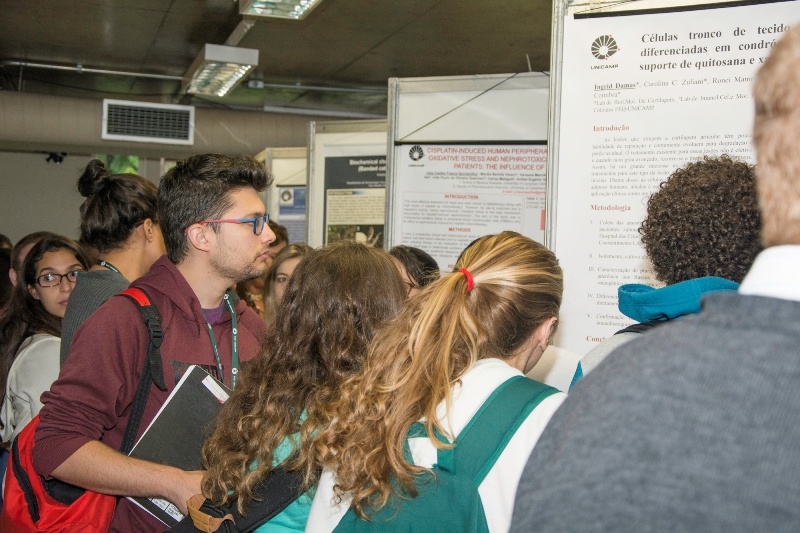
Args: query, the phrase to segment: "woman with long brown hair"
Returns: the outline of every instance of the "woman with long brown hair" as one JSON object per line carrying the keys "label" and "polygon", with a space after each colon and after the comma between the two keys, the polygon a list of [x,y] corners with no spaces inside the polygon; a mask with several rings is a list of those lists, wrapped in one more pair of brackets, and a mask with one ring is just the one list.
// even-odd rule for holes
{"label": "woman with long brown hair", "polygon": [[[213,433],[204,445],[203,458],[207,469],[202,486],[204,494],[219,506],[236,499],[240,512],[252,497],[254,486],[277,466],[308,473],[305,489],[315,484],[313,472],[320,467],[308,450],[318,431],[330,424],[330,404],[337,399],[340,384],[359,371],[366,356],[367,346],[378,326],[397,313],[405,300],[406,290],[387,252],[350,241],[342,241],[308,252],[295,270],[277,313],[275,323],[264,340],[259,357],[246,368],[242,381],[222,409]],[[310,498],[298,494],[298,498],[277,516],[257,530],[303,531],[310,506]]]}
{"label": "woman with long brown hair", "polygon": [[[458,448],[455,439],[489,397],[505,382],[529,371],[540,358],[555,329],[563,290],[562,272],[553,253],[540,244],[512,231],[479,238],[462,253],[453,272],[445,275],[409,301],[402,313],[383,328],[372,342],[363,371],[343,385],[332,423],[315,439],[315,452],[326,467],[316,493],[307,531],[319,532],[332,531],[351,505],[358,517],[369,519],[398,495],[402,514],[404,499],[417,496],[416,480],[434,466],[439,448]],[[510,525],[514,495],[525,462],[549,418],[566,396],[549,390],[551,395],[541,402],[520,425],[478,488],[490,531],[506,531]],[[421,421],[427,436],[408,439],[411,426]],[[408,443],[413,461],[409,463],[404,452]]]}
{"label": "woman with long brown hair", "polygon": [[60,367],[59,355],[62,320],[69,300],[79,274],[84,272],[90,265],[90,258],[77,243],[63,236],[54,235],[43,238],[31,248],[22,266],[21,277],[16,287],[8,314],[0,322],[0,390],[4,393],[0,418],[0,436],[3,442],[11,442],[42,407],[40,397],[58,376]]}

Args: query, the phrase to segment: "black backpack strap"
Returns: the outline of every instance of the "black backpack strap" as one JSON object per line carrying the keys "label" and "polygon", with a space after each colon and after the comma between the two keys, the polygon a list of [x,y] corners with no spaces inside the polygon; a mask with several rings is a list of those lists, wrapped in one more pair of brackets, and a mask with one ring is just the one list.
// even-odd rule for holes
{"label": "black backpack strap", "polygon": [[124,290],[120,294],[126,296],[131,299],[137,304],[149,333],[150,340],[147,357],[149,362],[152,380],[161,391],[167,390],[164,380],[160,347],[163,341],[164,334],[161,324],[161,316],[156,306],[152,302],[149,296],[143,289],[137,287]]}
{"label": "black backpack strap", "polygon": [[302,472],[297,470],[287,470],[281,467],[276,467],[267,476],[254,487],[253,499],[244,505],[245,517],[238,513],[235,501],[230,504],[227,510],[233,515],[237,531],[241,533],[249,533],[273,518],[277,515],[302,494],[304,476]]}
{"label": "black backpack strap", "polygon": [[[206,499],[200,510],[211,516],[219,518],[231,513],[234,520],[234,527],[226,521],[220,531],[235,531],[239,533],[250,533],[276,516],[301,495],[304,478],[302,471],[292,470],[287,470],[281,467],[276,467],[253,488],[253,499],[246,503],[244,507],[244,516],[237,510],[237,500],[233,500],[221,507],[214,506],[210,500]],[[194,525],[189,515],[169,530],[173,533],[187,533],[199,531]]]}
{"label": "black backpack strap", "polygon": [[135,440],[144,411],[150,387],[151,381],[162,391],[166,390],[163,374],[160,346],[163,340],[163,331],[161,327],[161,316],[145,291],[139,288],[129,288],[119,293],[134,301],[139,309],[149,332],[148,352],[134,398],[132,410],[124,435],[120,451],[125,454],[129,453],[135,444]]}
{"label": "black backpack strap", "polygon": [[642,323],[634,324],[616,332],[615,335],[619,334],[628,333],[635,333],[640,334],[651,329],[655,327],[666,323],[671,320],[667,318],[662,319],[658,319]]}
{"label": "black backpack strap", "polygon": [[[152,381],[162,390],[166,390],[164,383],[160,350],[160,346],[163,340],[163,331],[160,324],[161,318],[157,309],[143,290],[138,288],[129,288],[119,293],[134,301],[141,312],[149,331],[150,341],[148,347],[148,352],[134,398],[130,415],[120,448],[121,452],[127,455],[133,447],[144,412]],[[66,505],[70,505],[85,492],[85,489],[69,484],[54,478],[48,479],[40,476],[44,490],[54,499]]]}

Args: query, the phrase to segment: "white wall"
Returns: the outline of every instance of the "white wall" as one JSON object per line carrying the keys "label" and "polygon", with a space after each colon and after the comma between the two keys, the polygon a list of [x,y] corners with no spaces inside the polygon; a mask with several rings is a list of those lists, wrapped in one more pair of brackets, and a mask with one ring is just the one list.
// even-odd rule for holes
{"label": "white wall", "polygon": [[[0,233],[5,234],[14,242],[31,232],[45,230],[55,232],[75,239],[79,238],[79,207],[83,200],[77,189],[77,181],[91,157],[90,155],[67,155],[61,164],[46,162],[47,153],[0,152]],[[160,177],[160,161],[141,159],[139,173],[157,184]]]}

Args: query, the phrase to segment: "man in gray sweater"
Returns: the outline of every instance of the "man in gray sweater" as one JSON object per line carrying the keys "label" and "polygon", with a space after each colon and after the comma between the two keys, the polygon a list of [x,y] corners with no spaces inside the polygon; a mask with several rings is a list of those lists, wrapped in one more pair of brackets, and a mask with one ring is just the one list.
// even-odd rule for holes
{"label": "man in gray sweater", "polygon": [[737,293],[708,296],[700,313],[661,327],[621,347],[578,386],[553,417],[530,458],[519,485],[511,531],[671,531],[800,531],[800,144],[800,26],[795,26],[782,37],[757,75],[754,90],[756,113],[754,129],[758,186],[763,222],[762,239],[766,249],[759,255]]}

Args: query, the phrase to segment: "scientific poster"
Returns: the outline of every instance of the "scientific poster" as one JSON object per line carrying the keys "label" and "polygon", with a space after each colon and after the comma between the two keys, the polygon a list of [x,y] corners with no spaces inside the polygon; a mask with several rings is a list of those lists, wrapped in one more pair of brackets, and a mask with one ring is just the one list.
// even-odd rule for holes
{"label": "scientific poster", "polygon": [[324,209],[325,231],[325,243],[346,239],[351,239],[378,247],[383,247],[385,216],[385,193],[386,167],[385,146],[382,153],[376,153],[373,146],[371,154],[369,149],[351,149],[353,155],[339,155],[343,147],[336,147],[325,154],[325,204]]}
{"label": "scientific poster", "polygon": [[460,253],[470,242],[483,235],[509,230],[517,231],[540,242],[544,240],[547,146],[543,140],[539,143],[499,144],[482,143],[468,144],[416,144],[400,145],[395,148],[395,160],[401,181],[396,188],[395,209],[398,214],[393,241],[399,244],[408,243],[423,249],[436,259],[442,272],[452,269]]}
{"label": "scientific poster", "polygon": [[278,212],[275,218],[277,222],[287,228],[290,243],[301,242],[305,242],[306,236],[306,187],[301,186],[299,187],[277,187],[276,192],[278,196]]}
{"label": "scientific poster", "polygon": [[674,170],[706,155],[728,154],[753,163],[751,140],[753,108],[751,89],[754,74],[780,35],[800,19],[800,1],[716,7],[694,6],[684,11],[628,12],[602,16],[568,16],[564,19],[561,112],[557,144],[558,170],[554,247],[565,273],[565,294],[556,344],[583,353],[633,321],[617,312],[617,286],[628,283],[656,284],[639,239],[638,229],[645,215],[647,199]]}

